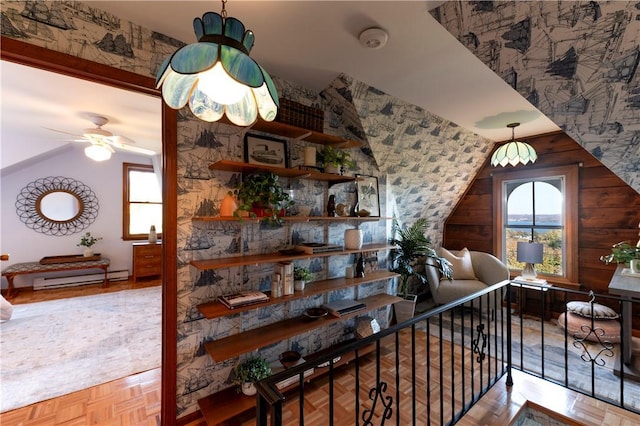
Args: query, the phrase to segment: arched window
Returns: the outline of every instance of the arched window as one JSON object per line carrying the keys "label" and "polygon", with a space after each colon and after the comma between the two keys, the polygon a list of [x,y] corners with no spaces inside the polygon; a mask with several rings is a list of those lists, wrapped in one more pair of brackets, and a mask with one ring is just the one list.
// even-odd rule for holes
{"label": "arched window", "polygon": [[542,169],[525,169],[494,174],[494,183],[496,252],[514,274],[518,275],[525,265],[517,261],[517,243],[531,241],[543,244],[543,263],[534,265],[538,274],[557,282],[574,282],[577,278],[577,255],[578,209],[577,200],[578,173],[577,166],[567,166]]}

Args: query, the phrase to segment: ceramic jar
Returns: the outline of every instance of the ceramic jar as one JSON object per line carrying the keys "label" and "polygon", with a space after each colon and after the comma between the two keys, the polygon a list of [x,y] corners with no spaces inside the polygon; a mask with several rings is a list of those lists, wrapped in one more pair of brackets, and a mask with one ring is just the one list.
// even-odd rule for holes
{"label": "ceramic jar", "polygon": [[345,249],[350,249],[354,250],[361,249],[363,244],[363,234],[362,230],[358,229],[349,229],[345,230],[344,239],[344,243]]}

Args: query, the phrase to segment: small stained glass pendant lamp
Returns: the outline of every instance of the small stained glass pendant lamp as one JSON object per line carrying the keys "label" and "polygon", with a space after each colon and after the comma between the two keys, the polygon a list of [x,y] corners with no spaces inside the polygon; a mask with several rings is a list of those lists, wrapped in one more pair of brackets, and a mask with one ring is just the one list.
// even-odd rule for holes
{"label": "small stained glass pendant lamp", "polygon": [[257,120],[258,114],[264,121],[273,121],[278,111],[279,101],[275,86],[270,76],[249,54],[254,44],[254,33],[250,30],[245,30],[243,23],[234,17],[227,18],[225,7],[226,0],[222,0],[222,13],[208,12],[200,18],[195,18],[193,24],[198,42],[180,48],[165,60],[159,69],[156,80],[156,87],[162,86],[162,96],[167,105],[174,109],[180,109],[188,103],[193,114],[203,121],[212,122],[219,120],[224,114],[233,123],[240,126],[249,126]]}
{"label": "small stained glass pendant lamp", "polygon": [[512,129],[512,139],[507,143],[499,147],[493,154],[491,160],[491,164],[495,167],[500,166],[504,167],[508,164],[515,166],[519,163],[525,165],[530,162],[533,163],[537,160],[537,154],[534,148],[525,142],[515,141],[514,130],[521,123],[511,123],[506,126]]}

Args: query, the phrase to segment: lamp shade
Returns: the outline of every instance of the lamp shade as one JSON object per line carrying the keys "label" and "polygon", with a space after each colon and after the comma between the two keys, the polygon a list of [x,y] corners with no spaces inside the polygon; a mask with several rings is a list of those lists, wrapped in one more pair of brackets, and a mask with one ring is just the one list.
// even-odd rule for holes
{"label": "lamp shade", "polygon": [[521,124],[519,123],[511,123],[506,126],[512,129],[512,137],[510,141],[495,150],[491,158],[491,164],[495,167],[500,166],[504,167],[509,164],[515,166],[520,163],[524,165],[530,162],[533,163],[537,160],[537,154],[534,148],[529,144],[515,140],[515,128]]}
{"label": "lamp shade", "polygon": [[206,12],[201,18],[195,18],[193,24],[198,42],[180,48],[165,60],[158,70],[156,82],[157,87],[162,86],[162,96],[167,105],[175,109],[180,109],[188,103],[193,114],[203,121],[214,122],[226,115],[229,120],[236,125],[247,126],[255,122],[259,114],[264,121],[273,121],[277,115],[279,100],[275,86],[269,74],[248,55],[254,44],[254,34],[237,19],[212,12]]}
{"label": "lamp shade", "polygon": [[540,264],[543,260],[543,243],[525,242],[517,242],[517,260],[520,262],[535,264]]}

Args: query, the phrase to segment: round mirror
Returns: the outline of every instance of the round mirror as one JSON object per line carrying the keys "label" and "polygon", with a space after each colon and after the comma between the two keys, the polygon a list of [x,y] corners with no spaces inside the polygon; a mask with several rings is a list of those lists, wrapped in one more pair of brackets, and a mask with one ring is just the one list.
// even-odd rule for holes
{"label": "round mirror", "polygon": [[51,235],[69,235],[82,231],[95,221],[98,214],[99,206],[95,193],[87,186],[80,182],[73,179],[58,176],[38,179],[24,187],[18,195],[16,202],[17,213],[21,221],[31,228],[38,232]]}
{"label": "round mirror", "polygon": [[72,220],[81,213],[81,200],[74,194],[64,191],[54,191],[42,196],[37,200],[36,209],[40,215],[52,221],[64,222]]}

